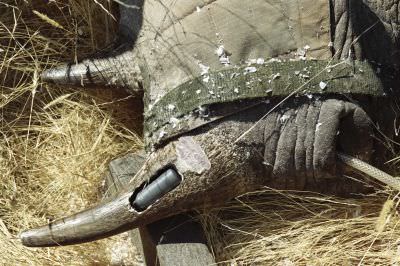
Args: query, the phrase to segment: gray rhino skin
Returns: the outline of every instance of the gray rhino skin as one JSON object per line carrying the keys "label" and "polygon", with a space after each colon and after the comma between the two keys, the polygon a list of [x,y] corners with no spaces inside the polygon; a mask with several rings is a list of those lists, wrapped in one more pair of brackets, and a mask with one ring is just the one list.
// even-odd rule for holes
{"label": "gray rhino skin", "polygon": [[[358,93],[313,95],[293,97],[276,97],[213,105],[209,109],[224,110],[240,104],[246,106],[238,112],[215,119],[205,116],[199,126],[183,130],[177,135],[155,144],[142,168],[117,197],[96,207],[21,234],[23,244],[29,246],[49,246],[81,243],[110,236],[189,210],[220,205],[238,195],[265,186],[281,189],[313,190],[341,195],[367,190],[360,183],[341,177],[345,169],[335,161],[337,149],[369,161],[383,150],[374,136],[374,128],[390,137],[388,128],[392,126],[393,116],[388,97],[375,98]],[[276,58],[289,61],[305,55],[320,60],[366,60],[397,68],[398,61],[399,1],[309,0],[296,1],[226,0],[191,1],[153,0],[139,1],[131,0],[120,5],[119,36],[112,49],[102,57],[83,60],[80,64],[51,69],[43,73],[43,80],[62,84],[123,86],[134,93],[144,87],[145,114],[152,111],[154,105],[174,88],[199,76],[206,79],[209,71],[218,71],[226,67],[228,57],[230,67],[246,64],[249,59]],[[173,167],[183,179],[179,185],[143,211],[132,208],[135,192],[164,169]],[[152,133],[145,130],[145,138],[150,140]]]}

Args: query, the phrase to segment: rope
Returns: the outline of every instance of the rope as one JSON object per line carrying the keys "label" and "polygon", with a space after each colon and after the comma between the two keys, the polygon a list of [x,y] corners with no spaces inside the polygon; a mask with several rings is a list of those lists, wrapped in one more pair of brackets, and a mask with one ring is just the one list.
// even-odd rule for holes
{"label": "rope", "polygon": [[359,171],[364,173],[396,190],[400,191],[400,178],[394,177],[363,161],[349,155],[338,153],[337,155],[340,160],[349,166]]}

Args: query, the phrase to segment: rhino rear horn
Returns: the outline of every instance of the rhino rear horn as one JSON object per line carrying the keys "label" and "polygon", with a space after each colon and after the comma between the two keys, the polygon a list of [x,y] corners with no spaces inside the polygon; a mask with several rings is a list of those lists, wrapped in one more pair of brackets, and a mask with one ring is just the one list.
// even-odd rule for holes
{"label": "rhino rear horn", "polygon": [[108,85],[124,87],[130,92],[139,90],[138,82],[140,82],[140,70],[135,62],[134,45],[142,25],[143,16],[142,12],[143,0],[118,0],[120,14],[118,32],[115,41],[106,48],[104,52],[92,56],[76,64],[66,64],[44,71],[41,76],[43,81],[47,82],[51,82],[62,85],[76,85],[80,86],[93,85]]}
{"label": "rhino rear horn", "polygon": [[118,55],[104,58],[87,59],[77,64],[65,64],[58,67],[52,68],[45,71],[41,74],[42,81],[55,83],[62,85],[73,85],[77,86],[98,85],[103,85],[118,86],[133,90],[138,90],[138,82],[140,78],[139,70],[134,61],[134,57],[133,52],[128,50]]}

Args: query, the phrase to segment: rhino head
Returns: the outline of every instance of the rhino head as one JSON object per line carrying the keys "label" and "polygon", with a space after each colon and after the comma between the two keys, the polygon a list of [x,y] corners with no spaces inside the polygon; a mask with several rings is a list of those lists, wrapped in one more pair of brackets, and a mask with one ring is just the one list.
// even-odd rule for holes
{"label": "rhino head", "polygon": [[[395,92],[397,76],[385,73],[397,73],[398,5],[390,1],[311,0],[283,1],[273,4],[260,0],[178,1],[126,0],[120,3],[119,35],[111,50],[98,57],[85,59],[78,64],[68,64],[45,71],[42,75],[44,81],[80,86],[97,85],[121,86],[134,93],[144,89],[145,121],[144,132],[148,157],[141,169],[118,196],[93,208],[21,234],[22,243],[28,246],[50,246],[83,243],[117,234],[187,210],[219,205],[234,197],[265,185],[280,189],[308,189],[343,195],[366,189],[358,183],[340,176],[346,169],[336,163],[336,151],[343,151],[366,160],[371,159],[376,143],[374,136],[376,122],[384,132],[384,124],[381,115],[373,112]],[[385,119],[392,121],[391,114],[385,113]],[[382,69],[389,69],[381,76]]]}

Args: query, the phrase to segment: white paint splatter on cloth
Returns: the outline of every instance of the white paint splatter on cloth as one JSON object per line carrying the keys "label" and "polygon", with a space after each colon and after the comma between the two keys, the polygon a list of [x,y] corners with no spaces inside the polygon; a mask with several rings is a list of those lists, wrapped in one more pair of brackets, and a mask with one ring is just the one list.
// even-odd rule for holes
{"label": "white paint splatter on cloth", "polygon": [[244,74],[253,73],[255,73],[257,70],[257,68],[252,66],[248,67],[247,67],[243,70],[245,71]]}

